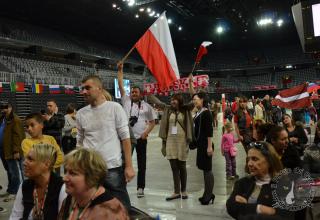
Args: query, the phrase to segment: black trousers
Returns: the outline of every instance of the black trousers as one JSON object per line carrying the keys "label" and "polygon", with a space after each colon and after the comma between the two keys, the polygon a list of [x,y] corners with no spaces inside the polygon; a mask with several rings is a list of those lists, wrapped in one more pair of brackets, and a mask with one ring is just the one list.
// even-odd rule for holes
{"label": "black trousers", "polygon": [[144,189],[145,187],[145,182],[146,166],[147,140],[141,139],[137,139],[137,144],[133,144],[132,147],[132,154],[135,148],[137,155],[138,170],[137,181],[137,189],[140,188]]}

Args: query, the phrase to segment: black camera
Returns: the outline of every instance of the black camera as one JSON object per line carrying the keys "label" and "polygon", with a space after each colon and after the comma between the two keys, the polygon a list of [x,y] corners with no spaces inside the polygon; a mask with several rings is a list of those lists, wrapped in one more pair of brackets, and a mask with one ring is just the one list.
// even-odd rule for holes
{"label": "black camera", "polygon": [[132,127],[137,123],[138,119],[138,117],[136,116],[131,116],[129,119],[129,125]]}

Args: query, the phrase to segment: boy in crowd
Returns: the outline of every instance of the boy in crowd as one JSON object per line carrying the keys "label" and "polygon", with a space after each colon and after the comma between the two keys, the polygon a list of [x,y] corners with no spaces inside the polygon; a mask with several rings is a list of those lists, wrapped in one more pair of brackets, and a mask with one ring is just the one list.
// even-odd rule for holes
{"label": "boy in crowd", "polygon": [[62,165],[63,161],[63,154],[61,150],[54,137],[47,135],[43,135],[43,119],[41,114],[37,113],[30,113],[25,119],[25,125],[27,133],[32,137],[26,138],[22,141],[22,149],[24,156],[26,156],[33,145],[38,144],[48,144],[53,145],[57,152],[57,159],[54,168],[58,168]]}

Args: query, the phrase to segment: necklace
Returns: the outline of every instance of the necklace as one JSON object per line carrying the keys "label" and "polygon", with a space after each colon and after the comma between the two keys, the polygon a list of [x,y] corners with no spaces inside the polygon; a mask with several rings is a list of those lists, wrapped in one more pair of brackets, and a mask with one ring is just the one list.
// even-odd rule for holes
{"label": "necklace", "polygon": [[33,193],[34,201],[33,218],[35,220],[44,220],[44,215],[43,211],[46,198],[48,191],[48,184],[47,184],[44,195],[42,199],[40,199],[36,188],[35,187]]}

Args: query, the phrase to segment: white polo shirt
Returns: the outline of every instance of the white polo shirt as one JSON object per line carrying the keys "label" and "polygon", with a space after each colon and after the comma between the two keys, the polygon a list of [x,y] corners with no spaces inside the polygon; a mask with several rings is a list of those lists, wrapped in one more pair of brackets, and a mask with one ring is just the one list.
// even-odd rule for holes
{"label": "white polo shirt", "polygon": [[91,148],[99,152],[105,160],[109,169],[118,167],[122,166],[122,160],[121,145],[120,140],[126,139],[130,138],[128,123],[127,117],[121,105],[115,102],[107,101],[102,104],[98,106],[94,107],[89,105],[81,109],[77,112],[76,119],[77,126],[78,130],[77,141],[77,145],[87,148]]}
{"label": "white polo shirt", "polygon": [[139,107],[139,103],[136,103],[132,102],[129,96],[126,95],[122,97],[121,101],[124,109],[128,117],[128,120],[131,116],[135,116],[139,118],[138,119],[137,123],[132,127],[132,130],[136,139],[139,139],[145,130],[148,124],[148,122],[157,119],[156,114],[153,108],[149,104],[144,101],[140,101],[140,109]]}

